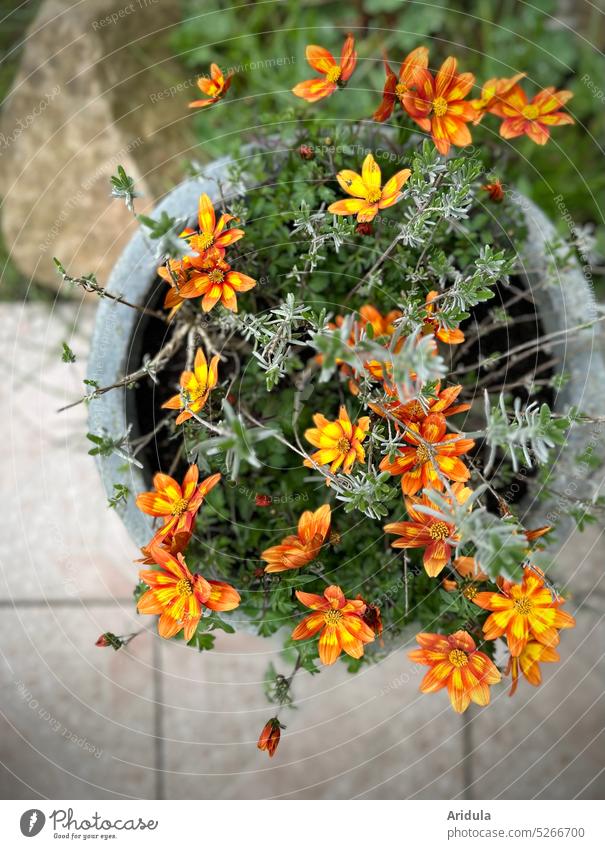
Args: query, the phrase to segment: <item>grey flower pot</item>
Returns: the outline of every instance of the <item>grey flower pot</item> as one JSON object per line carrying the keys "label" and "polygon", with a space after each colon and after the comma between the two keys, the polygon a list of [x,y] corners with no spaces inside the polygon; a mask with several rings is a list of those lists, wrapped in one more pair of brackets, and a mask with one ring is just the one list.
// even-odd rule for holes
{"label": "grey flower pot", "polygon": [[[561,370],[571,378],[556,395],[555,409],[563,413],[572,405],[595,417],[605,415],[601,385],[603,377],[603,360],[594,326],[574,329],[595,315],[594,295],[577,262],[563,261],[560,252],[549,247],[556,235],[554,226],[536,206],[522,195],[513,199],[527,223],[529,234],[522,255],[525,279],[530,289],[540,284],[536,305],[546,334],[557,334],[552,349],[561,359]],[[136,311],[105,299],[99,304],[91,347],[88,376],[102,386],[109,385],[139,366],[142,353],[140,346],[141,316]],[[147,305],[157,278],[157,261],[143,233],[139,231],[132,239],[117,263],[107,284],[109,291],[139,305]],[[109,496],[115,483],[127,485],[133,495],[118,510],[131,536],[138,546],[145,544],[152,534],[152,521],[135,507],[134,494],[148,488],[153,470],[125,466],[120,456],[98,457],[99,471]],[[167,195],[154,211],[154,218],[164,211],[171,215],[188,216],[195,222],[199,196],[204,191],[217,202],[219,179],[224,197],[236,191],[230,184],[227,169],[231,160],[225,157],[207,168],[205,178],[183,182]],[[601,441],[593,428],[580,425],[572,427],[566,447],[557,449],[555,489],[574,495],[590,496],[590,487],[585,470],[578,469],[578,457]],[[137,411],[133,407],[134,393],[124,389],[116,389],[91,402],[89,417],[90,430],[97,434],[105,432],[114,437],[125,433],[130,424],[137,434]],[[535,487],[521,506],[526,526],[531,527],[555,516],[565,524],[568,510],[560,504],[537,502]],[[550,284],[542,286],[547,276]]]}

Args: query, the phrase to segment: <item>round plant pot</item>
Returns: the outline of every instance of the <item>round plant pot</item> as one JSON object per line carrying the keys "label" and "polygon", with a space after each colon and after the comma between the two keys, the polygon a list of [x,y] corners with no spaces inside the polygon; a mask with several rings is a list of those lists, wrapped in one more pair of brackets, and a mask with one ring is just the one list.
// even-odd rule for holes
{"label": "round plant pot", "polygon": [[[566,257],[564,248],[552,248],[556,241],[556,230],[542,211],[521,194],[512,197],[526,223],[529,234],[520,254],[523,270],[521,275],[530,291],[539,286],[535,307],[552,353],[560,359],[557,371],[569,377],[554,397],[554,410],[561,413],[574,406],[594,418],[605,414],[601,385],[604,369],[595,326],[585,326],[596,313],[594,295],[577,262]],[[88,376],[100,386],[108,386],[140,367],[143,354],[142,338],[146,317],[134,310],[106,299],[99,304],[91,347]],[[157,305],[157,260],[149,241],[141,231],[135,234],[118,261],[107,283],[108,291],[140,306]],[[97,458],[100,473],[108,495],[112,495],[114,483],[126,485],[132,495],[117,508],[135,544],[144,545],[152,535],[152,519],[139,511],[134,504],[135,493],[148,489],[155,469],[129,465],[117,454]],[[232,160],[224,157],[207,168],[204,178],[185,181],[168,194],[154,210],[154,219],[164,212],[172,216],[189,216],[189,224],[195,223],[199,196],[204,191],[217,203],[219,199],[218,184],[224,199],[242,191],[230,182],[228,170]],[[136,437],[140,432],[134,392],[120,387],[90,402],[89,425],[92,433],[119,437],[131,429],[131,436]],[[565,492],[573,481],[572,496],[586,495],[586,471],[578,472],[578,458],[598,442],[593,429],[585,424],[571,427],[565,447],[557,447],[554,461],[555,477],[551,484],[556,491]],[[530,482],[530,488],[521,505],[521,515],[526,528],[542,524],[556,511],[559,527],[570,518],[560,505],[537,500],[537,485]]]}

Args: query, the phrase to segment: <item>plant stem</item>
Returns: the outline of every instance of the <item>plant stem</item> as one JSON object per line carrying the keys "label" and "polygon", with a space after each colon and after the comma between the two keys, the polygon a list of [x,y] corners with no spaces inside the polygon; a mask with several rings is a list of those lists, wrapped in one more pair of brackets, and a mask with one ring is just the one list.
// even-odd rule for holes
{"label": "plant stem", "polygon": [[113,384],[97,388],[91,393],[58,409],[59,413],[74,407],[86,401],[93,400],[114,389],[127,386],[146,376],[151,376],[152,372],[157,372],[164,368],[179,348],[190,329],[190,324],[184,323],[176,328],[171,338],[146,365],[122,378]]}
{"label": "plant stem", "polygon": [[156,318],[168,324],[168,318],[164,313],[142,306],[138,305],[126,300],[121,296],[110,293],[103,287],[94,280],[84,277],[74,277],[61,270],[60,273],[64,282],[70,283],[82,289],[87,292],[96,294],[102,298],[106,298],[135,310],[142,314]]}

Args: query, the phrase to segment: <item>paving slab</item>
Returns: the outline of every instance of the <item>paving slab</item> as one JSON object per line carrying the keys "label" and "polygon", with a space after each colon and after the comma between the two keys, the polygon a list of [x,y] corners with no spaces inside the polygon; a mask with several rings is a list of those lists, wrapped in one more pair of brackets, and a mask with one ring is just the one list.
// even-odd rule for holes
{"label": "paving slab", "polygon": [[[84,404],[57,415],[57,408],[84,395],[85,360],[96,304],[86,301],[80,306],[66,303],[50,311],[47,305],[0,304],[0,345],[4,362],[12,363],[5,380],[0,383],[0,444],[4,446],[6,463],[0,484],[4,527],[11,530],[0,535],[0,596],[4,599],[116,598],[129,596],[137,573],[132,561],[138,554],[117,514],[109,510],[93,458],[87,453],[91,445],[86,438],[86,408]],[[75,364],[61,362],[62,340],[67,342],[78,356]]]}
{"label": "paving slab", "polygon": [[473,716],[471,722],[473,775],[471,789],[478,798],[544,799],[603,798],[605,791],[605,620],[579,614],[576,628],[563,634],[560,647],[561,663],[543,665],[543,684],[537,689],[522,681],[516,694],[510,699],[504,690],[498,694],[489,710]]}
{"label": "paving slab", "polygon": [[163,678],[166,793],[169,798],[369,798],[448,797],[459,787],[463,775],[461,721],[451,713],[445,699],[424,700],[417,691],[422,671],[407,660],[403,648],[354,677],[340,664],[313,676],[300,671],[293,686],[297,709],[283,711],[282,718],[287,727],[274,759],[256,750],[256,740],[265,721],[275,712],[264,696],[262,684],[269,661],[286,674],[289,670],[279,655],[279,641],[243,636],[220,636],[214,652],[198,654],[183,646],[166,644],[162,653]]}
{"label": "paving slab", "polygon": [[58,611],[32,608],[3,611],[3,639],[0,648],[0,685],[3,696],[0,720],[0,798],[153,798],[155,794],[155,715],[153,673],[153,635],[149,632],[142,633],[125,649],[97,648],[94,643],[106,620],[106,611],[70,607]]}

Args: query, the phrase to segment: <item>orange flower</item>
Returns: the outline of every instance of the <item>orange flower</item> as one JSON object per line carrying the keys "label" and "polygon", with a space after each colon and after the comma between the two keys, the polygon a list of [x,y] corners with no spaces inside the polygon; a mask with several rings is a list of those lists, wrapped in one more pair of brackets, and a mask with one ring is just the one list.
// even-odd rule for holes
{"label": "orange flower", "polygon": [[482,190],[487,192],[491,200],[497,203],[501,202],[504,198],[504,189],[500,179],[496,179],[482,186]]}
{"label": "orange flower", "polygon": [[187,370],[181,373],[180,380],[181,391],[164,403],[161,408],[182,410],[176,420],[177,425],[191,418],[194,413],[198,413],[204,406],[212,389],[216,386],[218,378],[217,368],[219,359],[218,355],[213,356],[209,367],[203,349],[198,348],[195,356],[193,372]]}
{"label": "orange flower", "polygon": [[357,57],[354,47],[354,37],[348,33],[341,52],[340,64],[337,64],[332,54],[326,49],[316,45],[307,45],[306,50],[306,57],[309,64],[313,69],[323,76],[316,78],[299,83],[291,90],[295,95],[309,102],[315,102],[332,94],[339,88],[344,87],[355,69]]}
{"label": "orange flower", "polygon": [[456,712],[461,713],[467,709],[471,701],[482,706],[489,704],[490,698],[489,686],[499,682],[502,676],[487,654],[476,650],[476,645],[472,637],[463,629],[449,636],[426,633],[417,634],[416,639],[421,648],[413,650],[408,655],[411,660],[430,667],[419,687],[422,693],[436,692],[447,686],[448,693],[452,706]]}
{"label": "orange flower", "polygon": [[[392,380],[392,362],[388,361],[383,362],[376,360],[372,360],[364,363],[364,367],[371,377],[378,381],[384,382],[385,386]],[[401,342],[403,343],[405,339],[401,338]]]}
{"label": "orange flower", "polygon": [[[375,307],[370,304],[365,304],[360,307],[358,316],[353,323],[347,344],[354,349],[363,332],[367,332],[367,327],[371,326],[374,341],[375,340],[383,339],[388,340],[396,330],[395,323],[402,315],[400,310],[392,310],[384,315]],[[333,330],[340,329],[346,320],[344,315],[336,315],[333,323],[328,323],[328,329]]]}
{"label": "orange flower", "polygon": [[[440,413],[447,417],[458,413],[467,411],[471,407],[471,403],[455,403],[462,389],[462,385],[456,385],[440,390],[440,383],[436,383],[435,396],[427,399],[426,409],[417,399],[403,404],[398,400],[391,402],[386,402],[380,405],[372,403],[367,404],[375,413],[384,418],[393,417],[406,424],[413,422],[420,423],[431,413]],[[384,389],[386,394],[392,397],[397,395],[396,389],[385,383]]]}
{"label": "orange flower", "polygon": [[267,751],[271,759],[273,757],[280,741],[281,731],[282,726],[276,716],[267,722],[263,728],[257,744],[257,748],[262,751]]}
{"label": "orange flower", "polygon": [[453,560],[453,565],[459,576],[463,579],[462,582],[453,580],[443,581],[444,588],[449,592],[459,590],[470,602],[474,599],[478,592],[476,584],[485,582],[489,580],[489,576],[481,570],[478,564],[473,557],[461,556]]}
{"label": "orange flower", "polygon": [[[222,213],[217,222],[214,208],[211,200],[207,194],[203,193],[199,200],[198,217],[199,233],[187,227],[179,236],[186,239],[191,248],[199,254],[198,262],[205,259],[213,260],[223,257],[226,248],[243,237],[245,233],[242,229],[234,228],[225,229],[227,224],[236,218],[228,213]],[[189,262],[194,262],[194,258],[189,257]]]}
{"label": "orange flower", "polygon": [[286,570],[300,568],[317,558],[329,532],[331,520],[331,507],[326,503],[315,511],[305,511],[299,518],[297,535],[286,536],[279,545],[268,548],[260,554],[262,560],[266,560],[268,564],[265,568],[265,572],[270,573],[281,572]]}
{"label": "orange flower", "polygon": [[377,308],[370,304],[363,304],[359,310],[359,318],[357,321],[358,326],[364,329],[371,325],[374,339],[384,338],[387,339],[391,337],[395,331],[395,322],[403,316],[400,310],[394,309],[383,315]]}
{"label": "orange flower", "polygon": [[458,457],[474,448],[474,440],[455,436],[444,439],[446,432],[446,418],[440,413],[432,413],[420,424],[411,422],[403,438],[411,446],[400,448],[393,462],[386,455],[380,463],[380,469],[395,475],[402,474],[401,486],[404,495],[415,495],[420,489],[430,487],[439,490],[444,489],[440,474],[446,478],[461,483],[467,481],[470,476],[469,470]]}
{"label": "orange flower", "polygon": [[[417,510],[418,505],[438,510],[436,506],[424,492],[420,498],[411,497],[405,499],[406,510],[411,521],[395,522],[384,525],[384,532],[399,535],[391,544],[393,548],[407,549],[412,548],[424,548],[423,563],[426,573],[431,577],[436,577],[450,560],[453,545],[458,541],[455,525],[443,519]],[[472,490],[459,484],[459,489],[456,493],[457,500],[462,504],[470,495]]]}
{"label": "orange flower", "polygon": [[352,424],[345,406],[341,406],[338,419],[334,421],[329,421],[320,413],[314,415],[313,420],[316,427],[305,430],[305,438],[315,447],[319,449],[311,455],[311,460],[305,459],[304,465],[310,468],[315,468],[312,461],[320,465],[330,465],[330,471],[334,473],[342,466],[343,472],[348,473],[356,460],[363,462],[365,458],[365,452],[361,443],[365,440],[370,422],[369,417],[361,417],[356,424]]}
{"label": "orange flower", "polygon": [[532,530],[527,530],[524,532],[527,540],[531,542],[548,534],[554,528],[551,526],[542,526]]}
{"label": "orange flower", "polygon": [[186,283],[180,290],[180,297],[187,299],[202,297],[202,308],[204,312],[208,312],[220,301],[225,308],[237,314],[238,310],[236,293],[246,292],[256,286],[256,281],[243,273],[232,270],[230,265],[220,258],[201,270]]}
{"label": "orange flower", "polygon": [[141,570],[139,574],[141,580],[150,587],[140,598],[137,605],[138,611],[143,614],[159,614],[158,634],[168,640],[183,629],[186,640],[190,640],[194,634],[202,614],[203,607],[216,611],[230,611],[240,604],[240,596],[232,586],[223,582],[207,580],[198,574],[191,574],[181,554],[173,555],[159,548],[154,548],[152,555],[161,570]]}
{"label": "orange flower", "polygon": [[205,497],[219,481],[221,477],[220,473],[216,473],[205,479],[198,485],[199,471],[197,465],[193,464],[189,468],[183,480],[182,486],[170,476],[162,473],[157,473],[152,480],[156,491],[140,493],[136,499],[136,505],[143,512],[149,515],[164,518],[164,523],[161,529],[164,534],[172,533],[174,535],[191,530],[191,524],[202,504]]}
{"label": "orange flower", "polygon": [[157,268],[157,273],[170,287],[164,301],[164,307],[172,309],[170,317],[181,307],[184,300],[180,295],[180,288],[188,281],[193,269],[190,261],[190,257],[184,257],[182,260],[170,259],[167,266],[163,265]]}
{"label": "orange flower", "polygon": [[368,153],[363,162],[361,175],[351,170],[340,171],[336,176],[341,188],[353,197],[332,203],[328,208],[328,212],[338,215],[350,215],[357,214],[357,222],[368,222],[373,220],[378,211],[392,206],[401,199],[401,189],[408,179],[411,173],[410,169],[403,169],[390,178],[381,189],[381,171],[372,154]]}
{"label": "orange flower", "polygon": [[300,602],[315,611],[303,619],[292,632],[292,639],[297,640],[309,638],[321,631],[319,642],[319,657],[324,664],[331,665],[337,660],[343,650],[352,657],[359,658],[363,656],[365,643],[374,641],[374,632],[363,620],[366,604],[360,599],[347,600],[339,586],[328,586],[322,596],[296,590],[296,595]]}
{"label": "orange flower", "polygon": [[194,527],[194,518],[187,514],[186,526],[180,529],[178,533],[167,532],[163,529],[158,530],[147,545],[141,548],[141,552],[144,556],[136,561],[148,565],[152,565],[156,563],[154,556],[154,549],[159,548],[173,555],[184,552],[188,545],[192,536]]}
{"label": "orange flower", "polygon": [[500,105],[498,113],[504,120],[500,127],[500,134],[503,138],[510,139],[526,134],[535,144],[544,145],[550,137],[550,127],[554,126],[574,123],[573,118],[566,113],[559,111],[573,95],[570,91],[558,91],[553,87],[549,87],[540,92],[530,101],[521,87],[517,85],[512,90],[504,101]]}
{"label": "orange flower", "polygon": [[477,119],[477,112],[470,102],[464,100],[472,88],[475,78],[471,73],[457,74],[457,59],[448,56],[434,78],[428,69],[419,68],[416,73],[416,89],[406,97],[405,106],[410,115],[423,130],[430,132],[437,149],[443,155],[447,154],[452,144],[462,147],[472,143],[472,138],[466,123]]}
{"label": "orange flower", "polygon": [[553,647],[559,644],[558,629],[574,627],[576,622],[571,615],[559,609],[562,601],[558,599],[553,600],[550,592],[545,586],[542,577],[530,568],[526,568],[521,585],[506,582],[501,585],[502,592],[486,592],[478,593],[473,600],[480,608],[493,611],[483,625],[483,630],[486,638],[491,640],[506,634],[509,651],[513,657],[518,657],[531,638],[548,647]]}
{"label": "orange flower", "polygon": [[219,66],[214,63],[210,64],[210,78],[206,77],[198,77],[197,84],[202,93],[208,96],[207,98],[193,101],[188,104],[190,108],[210,106],[221,99],[227,92],[231,84],[233,74],[230,74],[225,78]]}
{"label": "orange flower", "polygon": [[[354,349],[363,333],[367,333],[367,327],[371,326],[373,340],[388,340],[395,331],[395,323],[397,319],[401,318],[402,314],[399,310],[392,310],[384,315],[375,307],[370,304],[363,304],[359,310],[359,315],[353,323],[347,344],[350,348]],[[358,373],[352,366],[337,359],[340,364],[340,373],[345,376],[356,377]],[[341,328],[345,320],[345,315],[336,315],[333,323],[328,324],[329,330],[335,330]],[[356,396],[359,392],[359,388],[354,380],[349,380],[349,390]],[[323,357],[319,354],[316,360],[320,363],[323,361]],[[396,350],[399,350],[401,344],[397,343]],[[364,362],[364,367],[368,366]]]}
{"label": "orange flower", "polygon": [[371,629],[374,632],[375,636],[380,638],[380,645],[383,646],[384,642],[381,637],[383,630],[383,625],[380,607],[379,607],[366,601],[359,593],[356,600],[364,601],[366,608],[363,614],[363,620]]}
{"label": "orange flower", "polygon": [[412,50],[401,64],[398,77],[391,70],[385,57],[384,62],[386,77],[382,101],[380,105],[373,115],[373,120],[383,122],[391,116],[397,100],[406,112],[406,99],[410,97],[410,92],[414,88],[418,69],[426,69],[428,65],[428,48],[422,46]]}
{"label": "orange flower", "polygon": [[478,124],[486,113],[490,113],[499,115],[503,99],[507,98],[516,85],[525,75],[523,72],[510,78],[493,78],[485,82],[482,88],[480,97],[469,102],[478,113],[474,123]]}
{"label": "orange flower", "polygon": [[515,692],[518,685],[519,672],[520,670],[531,685],[538,686],[542,683],[541,672],[539,664],[545,662],[559,662],[560,656],[554,649],[539,642],[531,640],[525,646],[518,657],[510,657],[506,672],[511,674],[512,685],[508,696],[512,696]]}
{"label": "orange flower", "polygon": [[464,342],[465,337],[463,332],[459,329],[449,329],[441,326],[438,316],[438,311],[435,306],[434,301],[439,295],[439,291],[432,290],[426,294],[425,309],[426,313],[425,326],[426,331],[431,332],[441,341],[447,344],[459,344]]}

